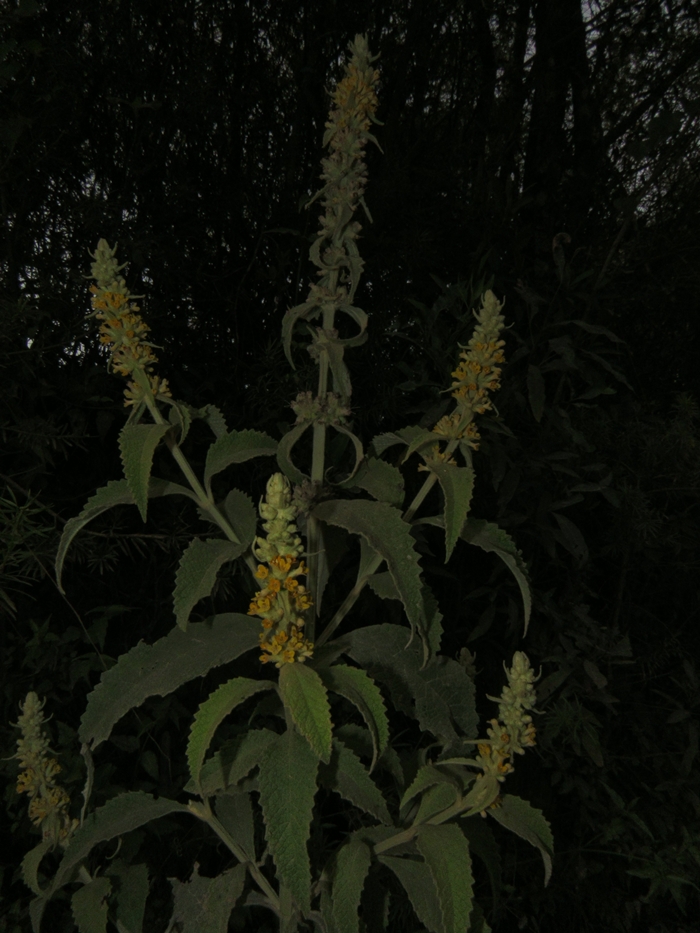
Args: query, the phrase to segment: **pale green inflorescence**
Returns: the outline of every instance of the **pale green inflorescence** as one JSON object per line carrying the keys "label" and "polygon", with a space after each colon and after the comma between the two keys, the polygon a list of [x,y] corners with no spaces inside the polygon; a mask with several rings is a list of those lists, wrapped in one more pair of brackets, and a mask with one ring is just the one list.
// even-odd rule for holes
{"label": "pale green inflorescence", "polygon": [[15,756],[22,770],[18,778],[17,793],[27,793],[30,799],[28,813],[34,825],[41,828],[44,840],[50,841],[54,846],[58,844],[65,847],[78,824],[77,820],[71,818],[68,812],[70,800],[65,790],[57,785],[55,777],[62,770],[56,759],[52,757],[48,739],[44,731],[43,704],[35,693],[31,691],[21,705],[22,713],[16,725],[22,732],[17,744],[18,750]]}
{"label": "pale green inflorescence", "polygon": [[526,748],[535,745],[536,728],[528,711],[535,708],[536,697],[534,685],[537,679],[526,655],[522,652],[515,652],[512,667],[506,670],[508,684],[504,687],[500,698],[487,697],[498,703],[499,711],[498,717],[491,720],[487,733],[490,740],[478,743],[478,762],[484,773],[480,777],[491,775],[500,782],[504,781],[506,775],[514,770],[509,759],[515,754],[524,754]]}
{"label": "pale green inflorescence", "polygon": [[262,620],[263,631],[260,636],[261,658],[263,664],[273,660],[278,668],[286,663],[303,662],[312,655],[313,645],[302,633],[305,622],[302,613],[312,605],[311,597],[298,578],[309,572],[302,559],[303,547],[294,522],[298,511],[292,500],[290,483],[282,473],[276,473],[268,480],[265,499],[260,503],[259,510],[267,536],[256,538],[252,548],[255,556],[260,562],[255,576],[266,584],[264,588],[256,593],[250,604],[248,615],[258,615]]}
{"label": "pale green inflorescence", "polygon": [[473,335],[466,347],[462,347],[459,365],[452,373],[453,381],[450,391],[457,404],[452,413],[443,417],[433,429],[434,433],[450,438],[463,439],[472,449],[478,449],[480,436],[473,417],[493,408],[489,395],[500,388],[501,365],[505,359],[502,350],[505,342],[500,338],[504,325],[504,318],[501,312],[503,305],[489,289],[483,296],[481,309],[473,312],[477,322]]}
{"label": "pale green inflorescence", "polygon": [[91,286],[93,314],[100,322],[100,342],[111,349],[110,365],[114,372],[131,379],[125,392],[125,405],[140,405],[148,394],[170,398],[171,394],[166,381],[152,374],[154,364],[158,361],[151,344],[145,338],[150,329],[139,314],[140,308],[133,301],[140,296],[131,294],[123,277],[119,274],[126,264],[119,265],[116,258],[116,247],[110,248],[106,240],[100,239],[95,253],[89,253],[95,259],[91,266],[91,274],[97,284]]}

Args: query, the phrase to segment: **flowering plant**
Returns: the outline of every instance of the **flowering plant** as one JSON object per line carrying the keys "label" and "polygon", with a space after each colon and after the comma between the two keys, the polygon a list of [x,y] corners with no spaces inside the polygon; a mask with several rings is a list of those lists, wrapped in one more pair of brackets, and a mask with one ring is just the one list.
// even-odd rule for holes
{"label": "flowering plant", "polygon": [[[501,556],[520,585],[527,627],[531,598],[523,558],[506,532],[469,514],[475,474],[471,458],[480,438],[474,419],[490,409],[504,363],[502,305],[490,290],[484,294],[473,338],[462,351],[450,387],[455,407],[431,429],[415,425],[380,435],[365,449],[349,423],[352,386],[344,352],[367,340],[367,314],[354,304],[363,265],[357,247],[367,174],[363,155],[376,119],[378,73],[363,36],[350,43],[351,59],[335,92],[324,140],[330,154],[323,162],[320,230],[309,254],[319,273],[303,303],[285,313],[281,334],[291,363],[298,333],[310,335],[307,349],[318,365],[317,393],[301,392],[292,405],[297,421],[279,441],[259,431],[229,431],[217,407],[194,408],[173,398],[166,382],[153,373],[157,359],[113,249],[102,239],[93,255],[92,306],[113,371],[128,379],[125,404],[132,410],[119,438],[125,478],[102,487],[65,529],[56,561],[58,583],[72,538],[92,519],[114,505],[135,503],[145,521],[149,498],[179,494],[193,500],[211,527],[211,537],[193,540],[181,558],[174,593],[175,627],[154,645],[138,644],[107,671],[89,697],[79,732],[88,775],[81,819],[70,818],[68,797],[56,786],[37,696],[29,694],[19,724],[20,790],[27,790],[44,840],[23,861],[24,878],[36,895],[31,920],[38,933],[47,902],[67,883],[81,882],[71,901],[80,932],[104,931],[110,918],[121,933],[140,933],[148,882],[147,866],[132,866],[139,883],[117,884],[88,861],[94,847],[167,814],[181,813],[203,822],[223,843],[236,861],[217,878],[171,879],[174,906],[170,929],[225,930],[235,905],[264,906],[275,914],[284,933],[310,922],[326,933],[387,929],[388,897],[404,892],[420,922],[432,933],[486,932],[489,924],[473,897],[472,850],[488,861],[493,845],[490,822],[499,822],[540,848],[549,879],[552,839],[546,819],[525,801],[502,791],[514,757],[535,743],[533,672],[524,653],[516,652],[486,738],[479,738],[473,682],[464,665],[439,654],[443,617],[423,577],[414,532],[420,523],[444,529],[446,561],[461,540]],[[201,703],[192,720],[186,753],[190,776],[181,801],[132,790],[88,813],[94,754],[124,714],[151,696],[168,694],[212,669],[228,665],[247,652],[255,652],[254,677],[232,676]],[[196,603],[210,595],[220,568],[236,560],[248,568],[255,593],[226,613],[191,622]],[[351,830],[338,826],[339,843],[331,853],[308,851],[320,787],[341,795],[352,815]],[[222,484],[223,470],[258,456],[277,457],[257,515],[248,494]],[[339,604],[326,605],[332,555],[349,535],[360,539],[355,582]],[[382,600],[399,602],[409,624],[364,624],[351,610],[366,587]],[[427,740],[401,760],[391,736],[392,717],[386,705],[412,717]],[[204,420],[215,434],[199,477],[181,450],[193,419]],[[329,431],[344,435],[354,451],[354,464],[330,481],[326,454]],[[427,476],[411,501],[405,503],[404,474],[382,455],[400,446],[402,467],[415,454]],[[215,743],[217,730],[243,703],[265,694],[233,742]],[[167,448],[184,475],[183,485],[151,475],[157,446]],[[39,876],[42,857],[56,844],[64,849],[56,874],[42,886]],[[417,517],[436,483],[443,494],[440,509]],[[303,437],[311,442],[308,474],[293,459]],[[347,315],[356,330],[349,337],[339,337],[338,315]],[[471,817],[490,818],[477,833]]]}

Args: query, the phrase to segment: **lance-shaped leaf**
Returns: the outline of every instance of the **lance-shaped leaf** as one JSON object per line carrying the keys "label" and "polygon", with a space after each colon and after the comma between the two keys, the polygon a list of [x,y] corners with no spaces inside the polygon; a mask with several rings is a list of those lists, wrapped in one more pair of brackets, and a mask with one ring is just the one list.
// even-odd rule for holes
{"label": "lance-shaped leaf", "polygon": [[332,900],[332,915],[337,933],[359,933],[359,907],[364,885],[371,863],[371,852],[369,846],[357,835],[352,835],[337,853],[333,873]]}
{"label": "lance-shaped leaf", "polygon": [[425,429],[418,426],[409,426],[396,432],[388,432],[374,437],[371,443],[371,447],[379,457],[386,450],[392,446],[399,444],[405,445],[409,444],[418,437],[422,437],[426,434]]}
{"label": "lance-shaped leaf", "polygon": [[310,319],[318,315],[321,311],[319,304],[314,300],[305,302],[286,311],[282,323],[282,340],[286,357],[294,370],[295,367],[291,353],[291,342],[293,329],[298,320],[303,319]]}
{"label": "lance-shaped leaf", "polygon": [[189,813],[188,807],[175,801],[164,798],[157,799],[140,791],[122,793],[89,815],[73,835],[51,883],[43,895],[32,902],[31,916],[34,933],[39,933],[39,926],[46,903],[62,886],[72,880],[73,871],[89,854],[94,846],[122,835],[158,818],[174,813]]}
{"label": "lance-shaped leaf", "polygon": [[468,928],[472,904],[473,875],[471,869],[471,859],[467,840],[457,825],[453,823],[444,823],[440,825],[425,824],[420,827],[416,840],[417,847],[429,869],[438,894],[442,917],[444,933],[464,933]]}
{"label": "lance-shaped leaf", "polygon": [[216,581],[217,573],[224,563],[234,560],[244,551],[243,543],[234,543],[224,539],[209,539],[205,541],[195,538],[182,555],[176,575],[173,597],[177,624],[182,630],[186,630],[191,611],[199,600],[210,595]]}
{"label": "lance-shaped leaf", "polygon": [[373,549],[386,560],[387,566],[403,604],[412,630],[417,628],[424,637],[425,621],[419,563],[409,525],[403,521],[399,512],[386,503],[363,500],[331,500],[318,504],[312,514],[317,518],[362,536]]}
{"label": "lance-shaped leaf", "polygon": [[120,657],[116,665],[102,675],[100,682],[88,697],[87,706],[79,727],[79,738],[82,743],[92,743],[93,750],[109,737],[113,727],[123,715],[152,695],[165,696],[192,679],[202,676],[215,667],[227,663],[259,645],[259,622],[241,614],[230,613],[218,615],[205,622],[190,624],[187,634],[175,627],[168,635],[151,645],[142,642]]}
{"label": "lance-shaped leaf", "polygon": [[233,840],[243,851],[250,861],[255,861],[255,836],[254,817],[250,793],[240,790],[221,795],[216,799],[216,815]]}
{"label": "lance-shaped leaf", "polygon": [[381,792],[374,783],[365,767],[355,753],[334,738],[332,755],[329,765],[320,765],[319,780],[323,785],[337,792],[343,798],[385,824],[392,824],[392,820]]}
{"label": "lance-shaped leaf", "polygon": [[[96,517],[114,506],[125,504],[135,505],[134,498],[126,480],[111,481],[95,493],[88,501],[80,514],[66,522],[58,547],[55,564],[56,579],[61,593],[65,592],[61,585],[62,570],[68,548],[73,539],[82,528]],[[147,494],[151,498],[165,495],[180,494],[197,501],[195,494],[184,486],[159,479],[151,478]]]}
{"label": "lance-shaped leaf", "polygon": [[442,783],[449,784],[454,787],[456,782],[450,775],[431,764],[428,764],[421,767],[410,785],[406,790],[400,802],[400,808],[402,809],[415,797],[424,791],[429,787]]}
{"label": "lance-shaped leaf", "polygon": [[41,895],[42,891],[38,879],[38,871],[40,864],[44,857],[53,847],[52,839],[48,838],[43,840],[26,854],[23,859],[21,865],[22,878],[24,882],[34,894]]}
{"label": "lance-shaped leaf", "polygon": [[302,910],[308,913],[310,906],[310,862],[307,848],[315,793],[318,758],[306,740],[294,729],[289,729],[270,744],[260,764],[259,782],[260,802],[266,827],[266,839],[282,883],[286,884]]}
{"label": "lance-shaped leaf", "polygon": [[549,882],[552,870],[553,838],[550,826],[548,822],[541,811],[535,808],[527,801],[513,795],[503,795],[500,806],[491,808],[487,812],[499,823],[539,849],[543,859],[545,874],[545,887]]}
{"label": "lance-shaped leaf", "polygon": [[441,908],[433,878],[429,868],[426,863],[411,859],[381,855],[379,861],[391,869],[397,877],[404,889],[419,920],[430,933],[445,933],[442,918]]}
{"label": "lance-shaped leaf", "polygon": [[531,597],[527,569],[521,553],[510,536],[495,524],[482,520],[468,518],[461,531],[461,537],[466,541],[480,547],[485,551],[496,553],[511,571],[515,578],[520,589],[524,608],[524,635],[527,631],[531,612]]}
{"label": "lance-shaped leaf", "polygon": [[115,919],[117,924],[121,923],[124,930],[136,933],[141,933],[142,929],[146,902],[149,891],[148,867],[142,863],[131,864],[119,859],[110,862],[105,871],[116,885],[116,900]]}
{"label": "lance-shaped leaf", "polygon": [[223,509],[226,516],[240,542],[246,550],[252,542],[255,536],[257,528],[257,514],[251,498],[246,493],[234,488],[226,496]]}
{"label": "lance-shaped leaf", "polygon": [[228,433],[228,428],[223,414],[218,407],[212,404],[208,404],[192,414],[205,421],[208,425],[216,437],[218,438]]}
{"label": "lance-shaped leaf", "polygon": [[202,797],[210,797],[235,785],[249,775],[252,770],[258,766],[271,742],[275,740],[277,734],[268,729],[260,729],[250,731],[225,744],[210,758],[204,762],[200,772],[200,790],[192,779],[184,787],[185,792],[194,794],[201,792]]}
{"label": "lance-shaped leaf", "polygon": [[470,467],[461,467],[447,462],[430,460],[428,465],[430,469],[437,477],[444,496],[445,542],[446,552],[445,563],[449,561],[469,511],[474,485],[474,470]]}
{"label": "lance-shaped leaf", "polygon": [[201,767],[216,730],[223,720],[235,707],[254,694],[263,690],[272,689],[275,685],[270,681],[261,681],[238,677],[223,684],[200,705],[192,726],[187,748],[187,757],[191,777],[199,788]]}
{"label": "lance-shaped leaf", "polygon": [[106,933],[108,907],[107,898],[110,894],[112,886],[109,878],[99,875],[73,893],[71,900],[71,906],[73,917],[79,933]]}
{"label": "lance-shaped leaf", "polygon": [[378,687],[364,671],[344,665],[337,665],[323,669],[319,673],[324,683],[328,689],[342,696],[355,705],[361,714],[372,736],[374,750],[370,772],[374,769],[377,760],[387,746],[389,737],[388,723],[385,705]]}
{"label": "lance-shaped leaf", "polygon": [[499,847],[495,839],[491,826],[487,820],[475,817],[462,821],[462,830],[469,843],[470,851],[482,861],[488,873],[490,882],[493,901],[497,903],[502,895],[501,862],[501,856]]}
{"label": "lance-shaped leaf", "polygon": [[404,479],[398,468],[375,457],[370,457],[363,460],[354,476],[344,481],[341,486],[365,489],[373,498],[398,508],[403,504],[404,496]]}
{"label": "lance-shaped leaf", "polygon": [[228,933],[230,913],[243,892],[246,876],[246,869],[244,865],[237,865],[214,878],[200,876],[197,863],[189,881],[183,883],[174,878],[169,879],[173,890],[173,913],[170,924],[183,933]]}
{"label": "lance-shaped leaf", "polygon": [[167,424],[127,424],[122,429],[119,439],[119,443],[124,475],[143,520],[145,523],[147,515],[148,489],[154,453],[157,445],[170,428]]}
{"label": "lance-shaped leaf", "polygon": [[331,755],[332,731],[330,711],[326,688],[317,672],[305,664],[292,663],[281,666],[279,677],[279,689],[284,703],[300,733],[305,737],[314,753],[323,761],[327,763]]}
{"label": "lance-shaped leaf", "polygon": [[277,451],[277,462],[280,469],[288,478],[291,482],[300,485],[310,478],[298,469],[291,459],[291,450],[305,431],[312,426],[312,422],[302,422],[295,426],[283,436],[279,443]]}
{"label": "lance-shaped leaf", "polygon": [[232,464],[243,462],[258,456],[267,456],[275,454],[277,449],[277,442],[266,434],[262,432],[251,430],[232,431],[216,439],[208,449],[205,465],[204,478],[206,489],[210,490],[212,477]]}

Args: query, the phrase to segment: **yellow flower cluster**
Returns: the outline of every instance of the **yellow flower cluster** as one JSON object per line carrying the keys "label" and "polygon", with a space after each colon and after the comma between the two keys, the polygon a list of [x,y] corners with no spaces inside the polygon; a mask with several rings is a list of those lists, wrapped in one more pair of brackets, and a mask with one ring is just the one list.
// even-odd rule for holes
{"label": "yellow flower cluster", "polygon": [[376,112],[378,105],[378,100],[374,87],[379,77],[379,72],[371,66],[368,59],[361,60],[356,53],[347,68],[345,76],[337,86],[332,98],[335,108],[330,115],[330,120],[326,124],[327,128],[339,129],[348,127],[357,132],[365,132],[369,129],[371,118]]}
{"label": "yellow flower cluster", "polygon": [[452,372],[453,382],[450,391],[457,404],[453,412],[443,417],[433,429],[434,433],[450,438],[464,439],[472,449],[478,449],[480,434],[473,421],[474,416],[493,408],[488,394],[500,388],[501,365],[505,360],[502,348],[505,342],[499,338],[504,326],[504,318],[500,313],[502,305],[490,290],[483,295],[481,310],[473,312],[478,324],[467,346],[461,349],[459,366]]}
{"label": "yellow flower cluster", "polygon": [[16,725],[21,731],[16,757],[22,770],[18,778],[17,793],[27,793],[30,799],[28,813],[35,826],[41,827],[44,840],[50,840],[52,844],[66,846],[79,821],[70,819],[68,811],[70,800],[65,790],[57,785],[55,779],[61,769],[59,764],[50,754],[49,742],[43,730],[44,719],[43,706],[36,693],[30,691],[21,707],[22,713]]}
{"label": "yellow flower cluster", "polygon": [[92,277],[97,280],[97,285],[91,285],[93,314],[101,323],[99,328],[100,342],[111,349],[111,370],[125,377],[134,377],[125,391],[125,406],[141,404],[149,390],[155,396],[171,397],[167,382],[152,374],[153,366],[158,360],[150,343],[145,338],[150,329],[140,316],[140,307],[133,302],[137,296],[131,294],[124,279],[119,273],[125,267],[117,265],[116,248],[111,249],[105,240],[101,239],[93,256],[95,261],[91,267]]}
{"label": "yellow flower cluster", "polygon": [[489,739],[478,744],[478,762],[484,773],[482,777],[488,775],[494,776],[501,783],[506,775],[514,770],[509,760],[515,754],[524,754],[525,748],[535,746],[536,729],[527,710],[534,710],[536,698],[534,684],[537,679],[526,655],[522,652],[516,652],[513,659],[513,665],[510,670],[506,669],[508,684],[504,688],[500,698],[487,697],[498,702],[499,708],[498,718],[491,719],[487,732]]}
{"label": "yellow flower cluster", "polygon": [[303,662],[312,655],[313,644],[303,637],[304,618],[301,614],[312,606],[312,601],[306,587],[299,582],[299,577],[309,573],[301,557],[303,548],[294,521],[298,510],[293,503],[289,481],[278,472],[267,483],[266,496],[259,508],[266,534],[266,538],[258,537],[253,546],[253,552],[260,562],[255,576],[266,584],[254,595],[247,614],[262,618],[263,631],[260,636],[260,646],[263,652],[259,658],[264,664],[273,660],[278,668],[286,663]]}

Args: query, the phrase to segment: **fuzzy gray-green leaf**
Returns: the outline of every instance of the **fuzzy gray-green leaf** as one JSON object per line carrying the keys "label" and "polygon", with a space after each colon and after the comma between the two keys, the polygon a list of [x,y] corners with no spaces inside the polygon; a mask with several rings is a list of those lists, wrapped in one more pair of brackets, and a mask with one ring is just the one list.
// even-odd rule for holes
{"label": "fuzzy gray-green leaf", "polygon": [[240,463],[258,456],[267,456],[275,454],[277,447],[277,442],[266,434],[262,432],[251,430],[238,431],[234,430],[216,439],[209,448],[206,459],[204,475],[205,486],[209,489],[212,477],[234,463]]}
{"label": "fuzzy gray-green leaf", "polygon": [[374,747],[373,759],[370,771],[374,770],[375,763],[387,746],[389,738],[388,722],[385,705],[379,689],[365,671],[345,665],[335,665],[320,671],[320,675],[328,689],[344,697],[358,709],[363,717],[372,736]]}
{"label": "fuzzy gray-green leaf", "polygon": [[552,858],[554,843],[550,825],[541,811],[533,807],[528,801],[513,795],[503,795],[500,806],[488,809],[487,813],[503,826],[515,833],[539,849],[544,863],[545,875],[545,887],[550,880],[552,869]]}
{"label": "fuzzy gray-green leaf", "polygon": [[318,673],[305,664],[293,663],[283,665],[279,674],[279,688],[284,703],[300,733],[306,738],[314,752],[321,760],[327,763],[331,755],[331,717],[326,688]]}
{"label": "fuzzy gray-green leaf", "polygon": [[111,882],[107,876],[97,876],[89,883],[84,885],[74,892],[71,899],[71,907],[74,921],[80,933],[105,933],[107,926],[107,917],[108,909],[107,898],[111,892]]}
{"label": "fuzzy gray-green leaf", "polygon": [[332,914],[337,933],[359,933],[359,907],[365,880],[371,864],[371,853],[367,844],[354,834],[337,853],[333,874],[332,901]]}
{"label": "fuzzy gray-green leaf", "polygon": [[407,894],[417,916],[420,922],[432,933],[444,933],[444,928],[438,894],[429,868],[426,863],[411,859],[381,855],[378,861],[390,868],[398,878]]}
{"label": "fuzzy gray-green leaf", "polygon": [[440,825],[423,824],[419,829],[416,841],[417,846],[429,869],[437,891],[442,914],[444,933],[463,933],[468,929],[472,903],[473,876],[471,869],[471,859],[467,840],[457,825],[453,823],[444,823]]}
{"label": "fuzzy gray-green leaf", "polygon": [[147,517],[148,489],[154,453],[157,445],[170,428],[167,424],[127,424],[122,429],[119,439],[119,445],[125,478],[144,522]]}
{"label": "fuzzy gray-green leaf", "polygon": [[227,933],[231,912],[243,892],[246,876],[246,868],[241,863],[213,878],[200,876],[197,863],[189,881],[183,883],[176,879],[169,879],[173,890],[173,912],[172,919],[180,933]]}
{"label": "fuzzy gray-green leaf", "polygon": [[392,820],[381,792],[356,754],[339,741],[334,739],[332,756],[329,764],[320,766],[319,779],[326,787],[337,792],[343,798],[385,824],[391,824]]}
{"label": "fuzzy gray-green leaf", "polygon": [[216,581],[218,571],[224,564],[237,558],[244,550],[243,543],[234,543],[224,539],[210,539],[203,541],[195,537],[184,552],[180,561],[176,575],[173,595],[174,609],[178,626],[185,631],[192,610],[199,600],[210,595]]}
{"label": "fuzzy gray-green leaf", "polygon": [[444,496],[445,535],[446,563],[449,561],[469,511],[474,485],[474,470],[470,467],[460,467],[452,463],[437,461],[429,461],[430,469],[437,477]]}

